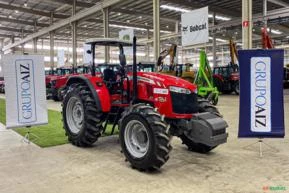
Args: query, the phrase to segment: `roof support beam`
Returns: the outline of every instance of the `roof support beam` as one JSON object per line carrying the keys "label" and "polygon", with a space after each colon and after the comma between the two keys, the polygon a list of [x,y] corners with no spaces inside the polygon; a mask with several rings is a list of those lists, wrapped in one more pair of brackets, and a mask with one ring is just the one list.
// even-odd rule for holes
{"label": "roof support beam", "polygon": [[[145,14],[141,12],[137,11],[126,10],[121,8],[116,8],[112,9],[112,12],[116,12],[119,13],[132,15],[145,17],[151,19],[153,19],[153,16],[148,14]],[[177,20],[178,22],[180,18],[165,17],[161,17],[159,18],[163,21],[175,23]]]}
{"label": "roof support beam", "polygon": [[[11,38],[12,36],[13,35],[1,34],[0,33],[0,37],[7,38]],[[13,36],[16,37],[22,37],[20,36]]]}
{"label": "roof support beam", "polygon": [[[16,6],[8,4],[0,3],[0,8],[11,10],[17,10],[23,12],[32,14],[37,15],[43,16],[50,17],[50,12],[43,11],[31,9],[18,6]],[[64,19],[62,18],[67,18],[67,15],[59,14],[55,14],[54,16],[55,18],[59,18]]]}
{"label": "roof support beam", "polygon": [[[20,33],[22,32],[22,29],[17,28],[19,29],[16,28],[6,27],[1,27],[0,25],[0,30],[7,31],[15,32]],[[24,30],[23,28],[23,32],[26,33],[33,33],[33,31],[31,30]]]}
{"label": "roof support beam", "polygon": [[[95,5],[94,3],[91,3],[78,1],[76,2],[76,6],[85,8],[89,8]],[[71,5],[73,4],[73,0],[60,0],[62,1],[56,0],[45,0],[43,1],[50,2],[54,2],[63,4],[67,4]]]}
{"label": "roof support beam", "polygon": [[285,7],[289,7],[289,3],[285,3],[284,1],[280,0],[268,0],[268,1],[277,5],[279,5]]}
{"label": "roof support beam", "polygon": [[[280,8],[282,9],[277,9],[269,11],[267,11],[267,15],[264,19],[263,13],[261,14],[257,14],[253,15],[252,22],[256,22],[265,20],[269,20],[268,24],[269,22],[270,24],[270,20],[278,18],[287,17],[289,17],[289,15],[288,8]],[[228,27],[237,26],[241,26],[242,22],[243,21],[239,18],[228,21],[224,22],[223,22],[217,25],[210,28],[210,30],[215,30]]]}
{"label": "roof support beam", "polygon": [[46,34],[51,31],[53,31],[60,28],[65,26],[73,22],[86,18],[90,16],[96,12],[102,10],[102,9],[113,5],[117,3],[121,2],[121,0],[103,0],[103,1],[96,3],[93,7],[83,10],[72,16],[66,19],[64,19],[54,24],[35,33],[28,36],[22,40],[6,46],[3,49],[3,51],[22,44],[26,42],[31,41],[33,38],[40,37]]}
{"label": "roof support beam", "polygon": [[[120,8],[113,8],[112,7],[111,12],[116,12],[124,14],[140,16],[145,17],[151,19],[153,19],[153,16],[151,15],[136,11],[127,10]],[[85,2],[81,2],[77,1],[76,6],[86,8],[92,7],[92,6],[96,4]],[[181,18],[164,17],[160,17],[161,20],[163,21],[170,22],[174,22],[179,21],[177,20]],[[62,3],[70,4],[70,6],[73,2],[73,0],[63,0]],[[47,1],[59,2],[59,0],[49,0]]]}
{"label": "roof support beam", "polygon": [[[12,19],[4,17],[0,17],[0,21],[8,22],[12,23],[16,23],[25,25],[29,25],[34,26],[35,24],[35,22],[23,20],[16,19]],[[42,27],[48,27],[49,25],[50,24],[42,23],[37,23],[37,26]]]}
{"label": "roof support beam", "polygon": [[[183,5],[190,8],[200,8],[206,5],[204,4],[199,2],[193,1],[177,0],[164,0],[169,3],[173,3],[179,5]],[[210,5],[209,8],[210,11],[213,12],[221,14],[224,14],[235,17],[240,17],[241,15],[241,13],[237,11],[233,10],[222,9],[221,7]]]}

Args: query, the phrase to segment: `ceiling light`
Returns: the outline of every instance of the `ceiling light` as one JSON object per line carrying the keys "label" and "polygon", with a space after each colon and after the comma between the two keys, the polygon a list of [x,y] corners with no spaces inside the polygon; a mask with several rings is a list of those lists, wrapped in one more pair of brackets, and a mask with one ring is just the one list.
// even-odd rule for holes
{"label": "ceiling light", "polygon": [[12,18],[11,14],[10,16],[9,14],[9,18]]}
{"label": "ceiling light", "polygon": [[27,7],[27,3],[24,3],[24,6]]}
{"label": "ceiling light", "polygon": [[190,12],[191,10],[181,8],[174,6],[164,5],[159,6],[164,9],[175,11],[180,12],[187,13],[185,12]]}
{"label": "ceiling light", "polygon": [[16,10],[15,9],[15,13],[18,13],[20,11]]}
{"label": "ceiling light", "polygon": [[130,23],[130,20],[125,21],[128,23]]}
{"label": "ceiling light", "polygon": [[142,19],[142,16],[139,16],[139,19]]}
{"label": "ceiling light", "polygon": [[[227,42],[227,40],[219,38],[216,38],[216,41],[223,42]],[[213,37],[209,37],[209,39],[213,40]]]}
{"label": "ceiling light", "polygon": [[166,27],[167,28],[169,28],[168,24]]}
{"label": "ceiling light", "polygon": [[226,42],[228,41],[223,39],[217,38],[215,39],[218,41],[222,42]]}
{"label": "ceiling light", "polygon": [[271,32],[271,33],[279,35],[283,33],[284,32],[279,31],[281,30],[276,30],[268,28],[267,27],[267,32]]}
{"label": "ceiling light", "polygon": [[147,26],[148,24],[146,21],[145,25]]}
{"label": "ceiling light", "polygon": [[[178,12],[186,13],[192,11],[192,10],[182,8],[174,6],[166,5],[161,5],[160,7],[164,9],[170,10]],[[217,15],[214,17],[219,20],[227,21],[231,20],[231,18],[223,16]],[[213,18],[213,15],[211,14],[208,15],[209,18]]]}
{"label": "ceiling light", "polygon": [[[120,28],[131,29],[142,31],[147,31],[147,29],[145,28],[134,27],[121,25],[109,24],[110,27]],[[168,31],[160,30],[160,33],[164,33],[169,34],[173,32]],[[148,30],[152,32],[153,30],[154,29],[150,29]]]}
{"label": "ceiling light", "polygon": [[[215,15],[215,18],[219,20],[226,21],[232,20],[231,19],[231,18],[223,16],[217,15]],[[213,15],[211,14],[208,15],[209,18],[213,18]]]}
{"label": "ceiling light", "polygon": [[122,13],[118,13],[118,16],[122,15],[120,14]]}

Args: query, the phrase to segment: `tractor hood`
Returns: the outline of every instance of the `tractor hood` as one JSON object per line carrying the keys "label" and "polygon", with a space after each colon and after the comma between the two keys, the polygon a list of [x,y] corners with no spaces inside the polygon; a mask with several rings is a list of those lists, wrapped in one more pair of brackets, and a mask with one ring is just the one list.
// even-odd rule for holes
{"label": "tractor hood", "polygon": [[148,82],[152,84],[155,84],[159,86],[168,88],[170,86],[174,86],[188,89],[194,92],[195,90],[196,92],[197,87],[196,85],[189,82],[181,78],[173,76],[155,72],[138,72],[138,79],[142,81],[142,80]]}

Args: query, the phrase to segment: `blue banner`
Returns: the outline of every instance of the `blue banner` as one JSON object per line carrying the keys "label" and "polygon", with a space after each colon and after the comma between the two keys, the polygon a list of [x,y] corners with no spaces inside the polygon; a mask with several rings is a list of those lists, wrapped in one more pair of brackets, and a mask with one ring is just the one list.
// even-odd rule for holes
{"label": "blue banner", "polygon": [[285,134],[284,127],[284,112],[283,89],[283,82],[284,50],[276,49],[271,50],[242,50],[238,51],[239,56],[240,76],[240,100],[239,123],[239,137],[271,138],[283,138]]}

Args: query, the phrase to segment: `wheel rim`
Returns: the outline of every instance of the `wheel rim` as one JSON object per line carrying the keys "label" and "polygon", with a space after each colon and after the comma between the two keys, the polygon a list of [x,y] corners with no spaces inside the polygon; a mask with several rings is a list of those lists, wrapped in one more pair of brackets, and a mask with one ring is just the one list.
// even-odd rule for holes
{"label": "wheel rim", "polygon": [[136,120],[132,120],[130,121],[129,121],[125,128],[124,139],[127,149],[131,155],[135,157],[136,158],[141,158],[145,156],[148,150],[149,146],[149,138],[148,133],[146,128],[140,121]]}
{"label": "wheel rim", "polygon": [[68,125],[69,128],[72,133],[77,134],[79,133],[82,127],[84,118],[84,113],[83,106],[79,98],[73,97],[71,97],[68,102],[67,104],[66,113],[66,118]]}

